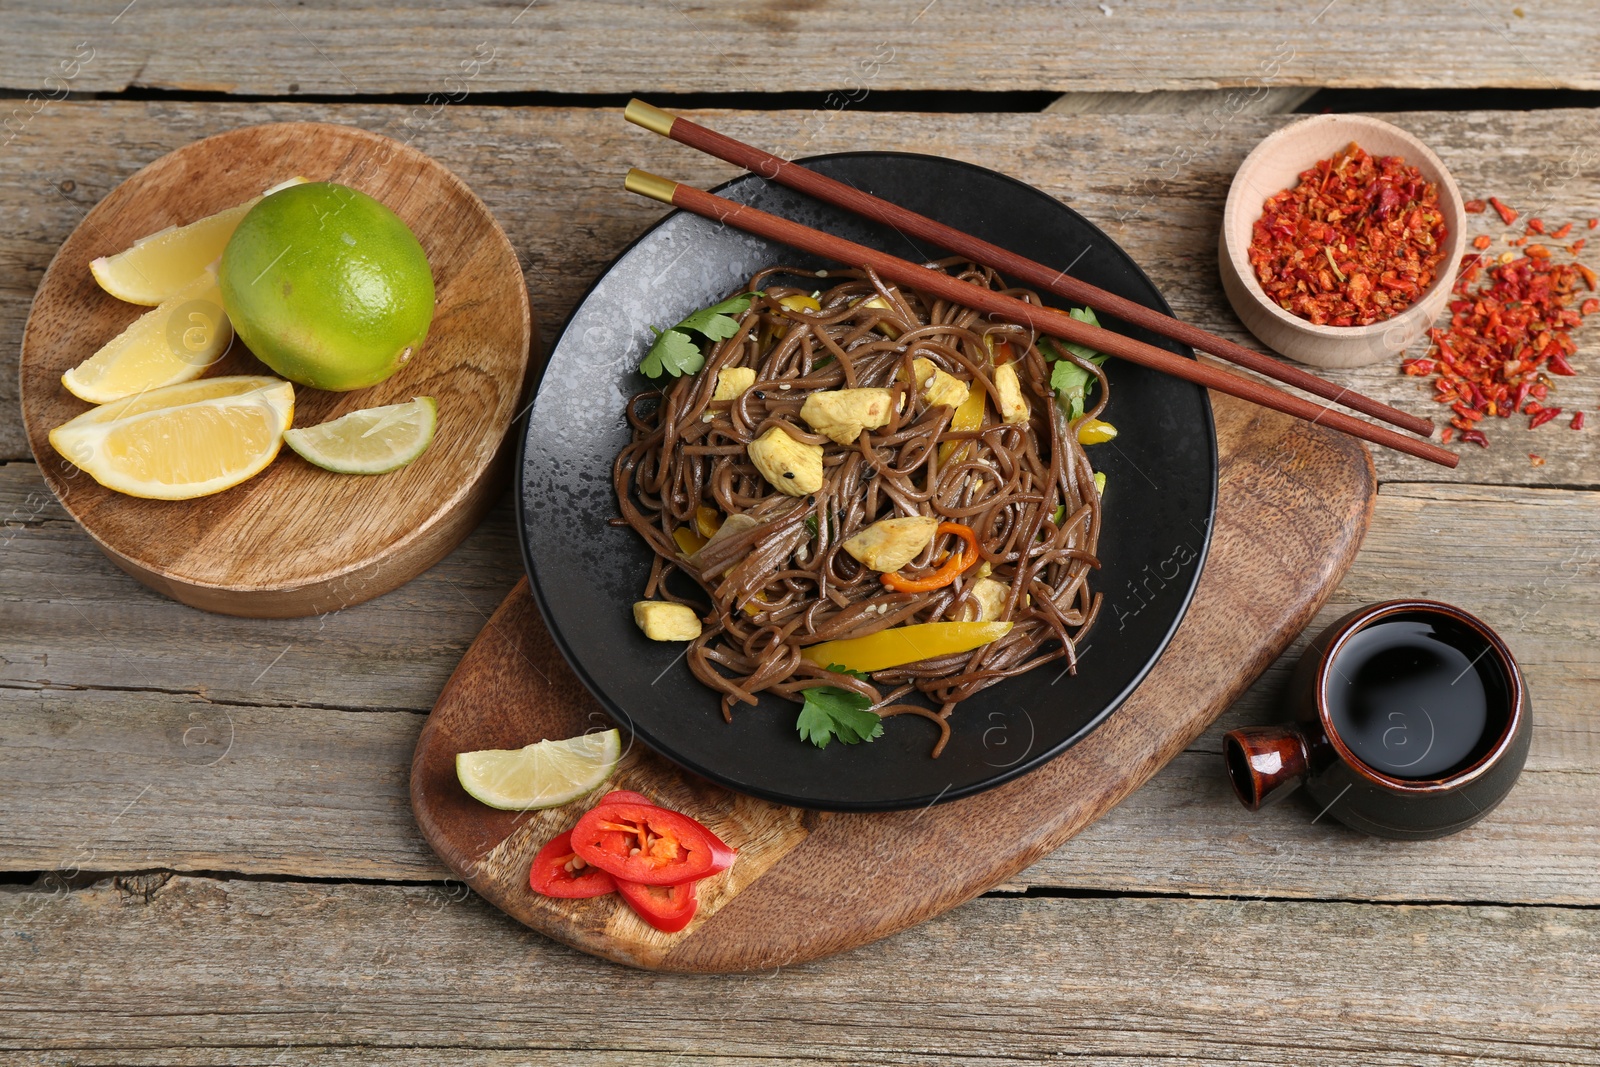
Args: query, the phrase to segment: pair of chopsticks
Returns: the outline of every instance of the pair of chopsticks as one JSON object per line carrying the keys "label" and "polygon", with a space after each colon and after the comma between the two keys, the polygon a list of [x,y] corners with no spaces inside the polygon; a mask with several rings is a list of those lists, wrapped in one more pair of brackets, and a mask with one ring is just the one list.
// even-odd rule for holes
{"label": "pair of chopsticks", "polygon": [[[633,168],[624,182],[628,190],[754,234],[855,267],[868,267],[883,277],[1067,341],[1080,344],[1344,433],[1452,468],[1457,465],[1457,455],[1430,442],[1417,440],[1212,365],[1193,361],[1129,337],[1079,321],[1058,310],[1029,303],[730,200]],[[774,181],[969,258],[1010,277],[1112,315],[1316,395],[1427,437],[1433,433],[1432,422],[1403,412],[1102,289],[845,184],[635,99],[625,109],[626,120]]]}

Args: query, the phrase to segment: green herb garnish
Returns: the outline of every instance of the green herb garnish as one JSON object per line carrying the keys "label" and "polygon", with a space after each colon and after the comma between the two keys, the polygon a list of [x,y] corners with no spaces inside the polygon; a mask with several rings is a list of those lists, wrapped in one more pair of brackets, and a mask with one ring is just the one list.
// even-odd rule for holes
{"label": "green herb garnish", "polygon": [[[875,739],[883,734],[881,717],[869,710],[871,702],[866,696],[832,686],[817,686],[804,690],[804,704],[796,723],[800,738],[824,749],[835,736],[843,743],[854,744]],[[829,670],[846,673],[842,668],[830,666]]]}
{"label": "green herb garnish", "polygon": [[659,378],[665,373],[675,377],[698,372],[706,360],[700,346],[690,335],[696,332],[712,342],[726,339],[738,331],[738,320],[734,316],[742,315],[749,307],[754,298],[763,294],[758,291],[742,293],[691,314],[675,326],[664,331],[652,325],[655,339],[640,366],[641,372],[651,379]]}
{"label": "green herb garnish", "polygon": [[[1041,338],[1038,345],[1048,361],[1052,361],[1051,384],[1059,406],[1074,420],[1080,418],[1084,413],[1088,396],[1096,380],[1093,374],[1073,360],[1065,358],[1064,351],[1096,365],[1103,365],[1108,355],[1078,344],[1060,341],[1050,338]],[[1090,325],[1099,326],[1098,321],[1092,309],[1082,308],[1068,311],[1073,318]]]}

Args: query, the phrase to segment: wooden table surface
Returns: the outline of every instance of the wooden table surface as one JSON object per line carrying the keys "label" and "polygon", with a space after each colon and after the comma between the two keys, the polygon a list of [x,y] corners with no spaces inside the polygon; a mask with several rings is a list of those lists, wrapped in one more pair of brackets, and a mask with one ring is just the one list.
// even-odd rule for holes
{"label": "wooden table surface", "polygon": [[[1415,844],[1362,838],[1294,801],[1252,816],[1232,800],[1219,759],[1221,731],[1278,717],[1277,699],[1304,637],[1203,737],[1107,818],[1005,886],[924,925],[842,956],[759,974],[703,977],[649,975],[591,959],[525,930],[455,884],[421,839],[406,803],[407,768],[419,727],[451,669],[522,569],[507,501],[447,560],[387,597],[319,617],[262,622],[202,614],[159,597],[116,570],[54,502],[25,443],[16,403],[16,354],[31,297],[52,254],[92,205],[141,165],[192,139],[243,124],[298,118],[354,124],[410,142],[456,171],[486,201],[518,249],[547,345],[588,282],[661,210],[620,190],[630,164],[706,186],[732,170],[621,123],[625,95],[717,93],[709,122],[784,154],[890,147],[948,155],[1006,171],[1055,195],[1106,229],[1144,266],[1183,318],[1244,341],[1218,285],[1214,244],[1229,177],[1253,144],[1286,121],[1263,103],[1321,88],[1416,89],[1423,109],[1391,116],[1435,148],[1469,197],[1497,196],[1554,222],[1600,217],[1600,111],[1579,107],[1460,111],[1456,89],[1600,89],[1600,21],[1583,5],[1315,2],[1302,8],[1253,0],[1224,13],[1173,0],[887,3],[484,2],[431,12],[415,0],[325,5],[118,1],[53,10],[0,6],[0,87],[11,97],[0,156],[0,516],[0,1064],[1020,1063],[1600,1064],[1600,445],[1600,329],[1585,326],[1562,406],[1591,412],[1588,432],[1495,420],[1490,450],[1468,449],[1453,472],[1383,452],[1376,514],[1360,558],[1313,629],[1360,603],[1416,594],[1456,602],[1499,628],[1528,673],[1537,724],[1526,774],[1493,817],[1454,838]],[[1426,386],[1386,363],[1335,377],[1405,409],[1437,417]]]}

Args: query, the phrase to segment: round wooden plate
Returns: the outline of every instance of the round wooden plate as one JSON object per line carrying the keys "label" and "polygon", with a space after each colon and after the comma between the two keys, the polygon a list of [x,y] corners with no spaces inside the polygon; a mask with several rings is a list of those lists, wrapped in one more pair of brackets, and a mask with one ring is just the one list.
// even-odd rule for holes
{"label": "round wooden plate", "polygon": [[[236,129],[181,147],[138,171],[98,204],[64,243],[40,283],[24,333],[21,358],[21,403],[31,447],[47,481],[65,507],[117,565],[148,586],[192,606],[235,615],[284,618],[335,610],[394,589],[442,558],[475,526],[504,484],[504,438],[522,400],[534,329],[523,273],[512,246],[483,203],[446,167],[400,142],[352,127],[313,123],[282,123]],[[286,448],[262,474],[223,493],[188,501],[144,500],[107,490],[56,453],[48,441],[49,430],[88,409],[59,382],[63,372],[85,359],[147,309],[118,301],[100,289],[89,271],[90,260],[122,250],[146,234],[223,210],[295,175],[347,184],[385,203],[410,225],[426,251],[435,279],[438,306],[425,347],[399,372],[376,386],[344,394],[297,387],[294,424],[312,426],[354,410],[429,395],[438,400],[439,426],[430,450],[405,469],[382,476],[338,475],[313,467]],[[238,341],[207,375],[269,373]]]}

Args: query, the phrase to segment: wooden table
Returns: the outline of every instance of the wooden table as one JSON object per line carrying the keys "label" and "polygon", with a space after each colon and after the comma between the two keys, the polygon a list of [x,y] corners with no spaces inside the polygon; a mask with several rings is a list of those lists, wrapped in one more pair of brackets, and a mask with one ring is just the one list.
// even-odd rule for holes
{"label": "wooden table", "polygon": [[[1392,5],[1351,0],[1215,12],[1175,0],[1051,3],[763,4],[483,3],[437,14],[409,1],[325,9],[272,0],[193,8],[120,0],[62,11],[0,10],[0,84],[15,97],[0,159],[0,360],[0,516],[0,1063],[1020,1063],[1065,1056],[1084,1063],[1600,1064],[1600,505],[1597,433],[1496,421],[1491,450],[1470,449],[1454,472],[1379,453],[1380,495],[1367,545],[1317,625],[1365,601],[1420,594],[1458,603],[1498,626],[1528,672],[1538,723],[1526,774],[1502,808],[1468,833],[1426,844],[1364,839],[1292,803],[1252,816],[1234,802],[1221,771],[1220,731],[1270,719],[1298,643],[1217,725],[1109,817],[1007,885],[916,929],[839,957],[752,976],[688,977],[640,973],[582,956],[521,928],[453,883],[419,836],[406,802],[406,773],[419,726],[452,667],[521,570],[506,503],[442,564],[383,599],[320,617],[264,622],[205,615],[158,597],[117,571],[54,503],[22,438],[13,365],[30,298],[54,250],[93,204],[138,167],[191,139],[249,122],[311,118],[358,125],[409,141],[454,169],[486,200],[520,252],[547,343],[592,277],[660,211],[620,190],[620,174],[634,163],[706,186],[730,170],[623,125],[616,104],[627,94],[728,93],[718,127],[788,155],[878,146],[935,152],[1005,170],[1072,204],[1130,250],[1185,318],[1243,340],[1218,286],[1214,243],[1229,176],[1251,146],[1286,119],[1252,111],[1319,86],[1600,88],[1596,21],[1578,6]],[[1411,112],[1395,118],[1438,150],[1469,197],[1495,194],[1555,222],[1600,216],[1600,127],[1595,110]],[[1412,411],[1437,416],[1425,387],[1386,362],[1339,380]],[[916,108],[1018,107],[1019,97],[876,96],[930,90],[1072,92],[1059,113],[914,112]],[[1596,417],[1600,384],[1592,325],[1561,401]],[[838,90],[820,103],[759,93]],[[862,110],[904,98],[908,111]]]}

